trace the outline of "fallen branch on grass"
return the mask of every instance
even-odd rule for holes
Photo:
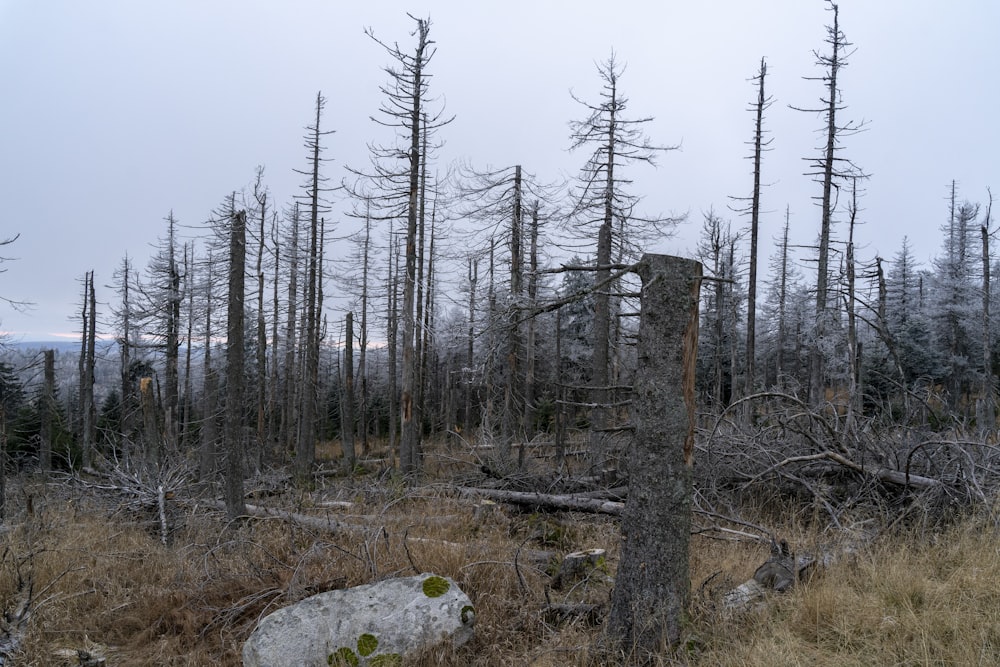
[[[458,492],[464,495],[479,496],[513,504],[547,509],[567,511],[577,511],[607,514],[617,516],[621,515],[625,503],[597,498],[591,498],[575,495],[545,494],[541,493],[467,487],[457,487]]]
[[[316,517],[279,509],[247,504],[245,508],[246,516],[261,518],[268,518],[279,519],[290,522],[303,527],[326,532],[362,532],[371,529],[368,527],[350,524],[335,520],[329,517]],[[223,501],[207,499],[196,501],[200,504],[215,509],[226,511],[226,506]]]

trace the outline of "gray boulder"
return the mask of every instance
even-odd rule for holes
[[[412,577],[392,579],[348,589],[321,593],[279,610],[263,618],[245,643],[242,654],[244,667],[324,667],[328,665],[360,665],[378,666],[401,665],[404,656],[445,641],[450,641],[457,647],[473,637],[474,610],[471,601],[452,579],[426,573]]]

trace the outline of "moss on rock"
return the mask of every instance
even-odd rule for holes
[[[422,590],[427,597],[434,598],[439,597],[448,592],[450,585],[448,581],[442,577],[435,575],[429,577],[423,581]]]

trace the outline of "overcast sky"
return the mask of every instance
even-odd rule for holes
[[[832,15],[821,0],[718,0],[707,2],[476,1],[162,0],[0,0],[0,237],[21,236],[3,251],[0,296],[35,303],[25,314],[0,303],[0,327],[25,341],[75,334],[82,274],[95,269],[99,301],[110,301],[112,272],[126,252],[143,267],[171,209],[182,224],[199,224],[228,193],[251,183],[256,165],[264,165],[273,197],[286,203],[297,192],[306,158],[301,139],[319,89],[329,99],[323,123],[330,129],[327,175],[338,182],[346,165],[365,165],[368,142],[389,140],[369,118],[377,113],[387,55],[363,33],[370,26],[379,38],[409,48],[413,23],[406,12],[430,18],[438,52],[432,63],[432,90],[457,119],[441,131],[440,166],[461,158],[498,167],[518,163],[548,181],[575,174],[587,156],[569,152],[568,122],[585,114],[569,93],[594,101],[602,84],[594,66],[614,52],[627,67],[621,83],[633,117],[656,116],[646,129],[655,143],[683,145],[662,158],[658,169],[634,171],[644,211],[689,215],[677,236],[649,250],[690,255],[709,207],[741,226],[741,218],[727,210],[728,197],[750,192],[751,81],[762,56],[769,62],[768,92],[775,100],[765,119],[774,148],[765,158],[763,252],[770,254],[789,206],[795,242],[808,243],[817,235],[819,214],[812,200],[820,187],[802,175],[821,138],[821,118],[788,107],[816,107],[823,92],[813,54],[823,43]],[[908,234],[917,259],[926,263],[938,252],[949,183],[957,179],[961,198],[985,202],[989,185],[1000,193],[1000,131],[997,122],[1000,4],[992,0],[841,0],[841,27],[856,49],[841,75],[845,120],[868,121],[867,132],[844,139],[845,154],[871,174],[862,203],[861,257],[893,257]]]

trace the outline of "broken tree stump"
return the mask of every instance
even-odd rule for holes
[[[694,382],[698,332],[698,297],[703,267],[697,261],[670,256],[645,254],[635,268],[642,281],[640,319],[637,344],[638,362],[632,407],[635,434],[628,453],[629,493],[622,516],[622,554],[617,574],[605,636],[606,641],[627,650],[636,659],[655,654],[665,643],[673,645],[679,641],[683,614],[690,596],[689,554],[692,502],[692,465],[695,400]]]
[[[592,548],[567,554],[563,559],[557,572],[553,577],[551,586],[553,590],[561,590],[565,585],[587,577],[593,570],[605,567],[606,549]]]

